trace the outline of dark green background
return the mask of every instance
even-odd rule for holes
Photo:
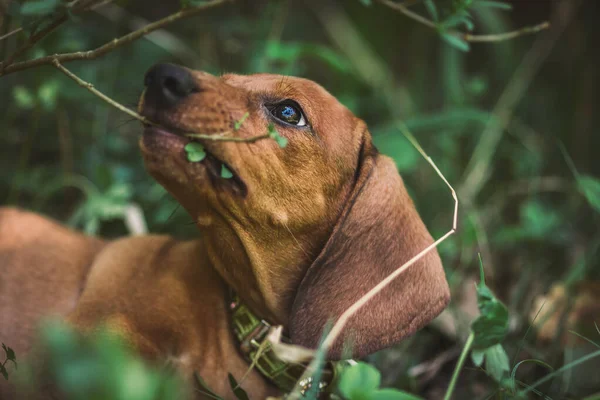
[[[394,125],[396,118],[404,121],[453,186],[461,190],[469,162],[496,105],[536,41],[556,38],[554,32],[565,20],[566,28],[553,45],[552,50],[532,79],[521,82],[518,87],[528,86],[514,108],[514,115],[489,157],[490,177],[472,199],[461,199],[458,233],[439,248],[454,295],[450,314],[455,320],[461,338],[468,329],[468,293],[478,275],[477,253],[481,251],[489,285],[510,308],[511,330],[505,344],[511,360],[527,328],[534,298],[560,282],[568,288],[599,279],[599,212],[584,197],[560,148],[561,142],[581,175],[600,176],[599,160],[600,50],[599,1],[587,0],[569,16],[577,1],[528,0],[512,1],[513,11],[485,9],[473,13],[477,33],[499,33],[553,19],[552,30],[499,43],[473,44],[468,54],[450,46],[435,32],[379,4],[365,7],[360,1],[237,1],[175,24],[97,59],[66,64],[72,71],[118,101],[134,108],[141,90],[144,72],[156,62],[169,61],[216,74],[266,72],[303,76],[319,82],[368,123],[380,151],[393,156],[432,235],[439,237],[451,228],[453,205],[448,189]],[[124,207],[131,202],[142,206],[150,231],[188,237],[198,234],[189,217],[145,172],[137,148],[140,124],[99,100],[49,65],[0,77],[0,201],[46,214],[94,234],[114,237],[128,233],[122,219]],[[140,0],[116,3],[78,16],[27,53],[27,58],[56,53],[91,49],[179,9],[177,1]],[[461,344],[451,330],[439,322],[407,342],[371,358],[383,372],[385,385],[394,385],[435,398],[437,391],[445,389],[456,358],[452,358],[430,377],[410,377],[409,369]],[[536,342],[536,333],[530,333],[518,359],[538,357],[557,367],[581,348],[564,342],[560,333],[552,344]],[[576,374],[562,390],[560,380],[548,389],[557,397],[566,386],[573,393],[591,392],[600,382],[588,369]],[[482,371],[466,369],[462,396],[480,395],[495,386]],[[522,381],[531,381],[545,373],[545,369],[529,365],[520,371]],[[20,35],[0,43],[0,58],[5,58],[25,36]],[[600,305],[583,324],[589,337],[600,335],[593,327],[593,315],[600,315]],[[452,0],[435,1],[441,13],[452,12]],[[15,17],[0,32],[20,25]],[[421,4],[415,4],[414,11],[427,15]]]

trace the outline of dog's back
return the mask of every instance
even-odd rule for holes
[[[74,232],[50,220],[35,214],[13,208],[0,208],[0,341],[13,348],[18,356],[28,351],[41,318],[53,315],[63,316],[74,308],[82,289],[90,266],[95,256],[104,245],[103,241]]]

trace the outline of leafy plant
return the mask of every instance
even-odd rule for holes
[[[364,363],[356,363],[358,364],[345,368],[339,380],[338,388],[345,399],[352,400],[382,400],[386,399],[393,400],[419,400],[421,398],[400,390],[394,389],[380,389],[381,375],[379,371],[371,365]]]
[[[38,360],[36,365],[46,365],[42,375],[32,375],[35,381],[26,383],[31,388],[35,388],[38,382],[52,382],[67,400],[94,400],[98,399],[125,400],[143,400],[184,399],[182,382],[170,372],[149,367],[132,353],[121,337],[106,329],[101,329],[88,336],[83,336],[64,324],[55,321],[46,323],[41,334],[40,347],[45,349],[43,363]]]
[[[189,142],[184,148],[187,155],[188,161],[193,162],[198,162],[202,161],[206,157],[206,153],[204,147],[201,143],[195,142]]]
[[[14,350],[3,343],[2,344],[2,348],[5,354],[5,358],[4,360],[0,365],[0,374],[6,379],[4,380],[8,380],[9,376],[8,369],[7,371],[6,365],[9,361],[13,363],[15,368],[17,368],[17,364],[16,357]]]

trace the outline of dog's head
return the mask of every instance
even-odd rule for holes
[[[148,171],[191,213],[200,228],[212,263],[250,306],[272,322],[287,325],[293,343],[315,348],[328,321],[333,321],[360,297],[396,269],[430,244],[432,240],[407,193],[392,160],[377,153],[365,124],[320,86],[306,79],[263,74],[249,76],[225,75],[218,77],[168,64],[159,64],[146,73],[146,89],[139,106],[142,114],[163,128],[147,127],[140,142]],[[437,252],[432,251],[408,270],[356,314],[330,352],[330,358],[340,357],[344,342],[349,342],[354,356],[359,357],[391,345],[417,330],[441,312],[449,300],[449,290]],[[246,142],[199,140],[208,155],[200,162],[190,162],[185,145],[192,141],[183,134],[192,133],[247,139],[267,134],[270,123],[289,142],[284,149],[271,139]]]

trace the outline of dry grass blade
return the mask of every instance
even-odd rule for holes
[[[298,363],[307,362],[313,359],[315,355],[315,351],[306,348],[301,346],[294,345],[283,343],[281,342],[282,326],[278,326],[271,329],[266,339],[269,341],[274,352],[281,361],[292,363]]]

